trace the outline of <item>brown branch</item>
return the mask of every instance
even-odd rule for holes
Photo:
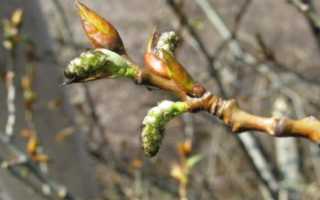
[[[207,92],[199,98],[193,98],[188,96],[176,87],[171,81],[158,76],[146,70],[142,71],[141,76],[138,77],[137,83],[143,85],[151,85],[172,92],[182,100],[189,103],[191,112],[202,111],[206,111],[215,116],[224,122],[224,124],[231,128],[231,131],[235,133],[239,133],[247,131],[259,131],[275,137],[300,137],[308,139],[314,142],[320,142],[320,121],[312,116],[303,119],[295,120],[284,117],[263,117],[251,114],[241,109],[235,99],[225,100],[220,97],[213,95],[209,92]]]
[[[217,117],[224,122],[224,124],[231,128],[231,131],[235,133],[240,133],[246,131],[258,131],[263,132],[269,135],[277,137],[302,137],[310,140],[314,142],[320,142],[320,121],[313,117],[312,116],[298,120],[295,120],[284,117],[270,117],[270,118],[254,115],[242,110],[234,99],[228,100],[224,100],[221,98],[208,93],[202,97],[203,98],[188,100],[192,108],[191,110],[204,110],[208,112]]]

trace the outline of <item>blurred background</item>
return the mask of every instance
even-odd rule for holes
[[[204,113],[187,114],[169,123],[161,149],[157,156],[151,159],[144,156],[140,143],[141,123],[148,110],[162,100],[175,98],[159,90],[150,91],[127,80],[103,80],[61,87],[64,69],[72,59],[91,47],[82,29],[74,1],[54,0],[0,0],[1,33],[0,66],[0,131],[1,135],[0,156],[1,165],[0,176],[0,200],[45,199],[133,199],[179,199],[183,200],[190,199],[281,199],[320,199],[320,150],[317,145],[303,139],[283,138],[273,138],[262,133],[248,132],[238,135],[234,134],[216,119]],[[300,118],[311,115],[316,117],[320,114],[319,92],[320,33],[320,5],[318,1],[308,0],[237,0],[82,0],[85,4],[110,21],[118,30],[130,55],[136,63],[142,65],[147,40],[155,27],[161,31],[175,30],[181,38],[177,56],[194,78],[205,85],[213,93],[226,98],[235,98],[244,109],[256,114],[266,116],[285,116]]]

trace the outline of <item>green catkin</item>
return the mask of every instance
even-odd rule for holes
[[[166,32],[161,34],[156,46],[156,49],[157,51],[164,50],[172,54],[174,54],[175,51],[179,42],[179,38],[175,32],[171,31],[170,32]]]
[[[82,53],[80,56],[72,60],[65,70],[64,73],[66,78],[67,78],[73,82],[80,82],[99,79],[100,78],[115,78],[119,77],[134,78],[138,73],[138,69],[131,63],[127,59],[112,51],[105,49],[96,49],[86,52]]]
[[[172,119],[188,111],[188,104],[184,102],[174,102],[165,100],[161,102],[157,106],[150,109],[143,121],[143,128],[141,136],[142,140],[142,144],[145,155],[152,157],[156,155],[159,150],[164,134],[165,125]]]

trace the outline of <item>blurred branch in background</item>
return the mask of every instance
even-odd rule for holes
[[[209,73],[211,77],[213,77],[217,84],[219,90],[219,94],[220,92],[224,98],[227,95],[224,93],[223,84],[218,76],[219,76],[219,74],[216,68],[213,64],[213,59],[215,59],[214,57],[210,55],[209,51],[206,48],[204,44],[201,40],[201,38],[192,26],[189,21],[187,17],[188,16],[184,14],[182,9],[179,4],[178,4],[173,0],[166,0],[167,4],[172,10],[175,14],[179,20],[179,22],[181,26],[186,28],[190,35],[192,36],[193,42],[200,51],[205,59],[207,63],[207,68]]]
[[[315,0],[289,0],[289,4],[290,3],[295,7],[299,10],[298,11],[302,13],[305,17],[308,22],[313,33],[317,42],[318,42],[318,46],[320,46],[320,16],[316,9],[316,7],[314,1]]]
[[[96,110],[89,86],[83,83],[81,86],[84,97],[83,102],[77,102],[77,106],[82,108],[78,109],[78,110],[81,115],[88,115],[86,119],[90,121],[89,126],[87,133],[88,138],[87,143],[89,151],[94,155],[99,156],[102,150],[100,149],[103,148],[105,152],[107,150],[110,157],[110,161],[112,162],[114,156],[111,148],[109,143],[107,139],[104,135],[106,130],[102,124]],[[60,33],[62,38],[59,38],[64,42],[69,42],[75,45],[69,45],[73,51],[72,54],[76,55],[81,51],[77,47],[73,32],[72,33],[71,27],[64,9],[59,0],[52,0],[53,4],[57,13],[59,13],[59,18],[60,20],[58,24],[59,28],[56,30],[64,30]],[[76,123],[80,124],[79,121],[75,118]]]
[[[16,69],[16,65],[18,59],[17,54],[17,48],[26,43],[26,38],[20,31],[23,20],[23,12],[21,9],[17,9],[12,13],[12,17],[8,20],[4,20],[4,40],[3,44],[9,56],[8,55],[7,71],[5,79],[8,90],[7,91],[8,119],[5,132],[0,137],[1,142],[7,155],[1,157],[1,167],[8,170],[12,176],[18,179],[27,186],[37,193],[48,199],[74,199],[74,197],[68,192],[66,188],[55,182],[47,173],[47,166],[48,158],[42,151],[39,140],[36,133],[32,118],[32,106],[35,100],[32,88],[32,76],[33,70],[29,71],[23,78],[22,84],[25,109],[25,119],[27,122],[29,129],[24,131],[24,135],[28,140],[26,148],[26,152],[20,150],[16,143],[17,135],[15,130],[16,108],[15,96],[16,90],[16,82],[14,78]],[[27,60],[32,58],[28,56]]]
[[[16,51],[16,47],[18,43],[19,43],[21,39],[20,34],[20,29],[22,24],[23,12],[21,9],[16,9],[13,13],[10,19],[6,19],[2,21],[3,23],[3,30],[4,38],[3,45],[6,50],[7,56],[7,65],[6,70],[5,81],[7,88],[7,103],[8,117],[6,126],[5,130],[6,138],[7,136],[9,141],[13,135],[16,118],[15,98],[16,96],[15,75],[15,71]]]
[[[190,175],[191,171],[195,166],[197,164],[201,161],[202,157],[202,156],[197,154],[193,155],[191,155],[192,149],[192,141],[189,139],[187,139],[183,142],[178,144],[177,147],[178,152],[179,156],[179,161],[172,164],[171,170],[170,173],[172,177],[178,181],[179,185],[179,194],[180,200],[188,200],[188,190],[190,179]]]
[[[302,176],[300,172],[300,158],[298,152],[297,141],[293,138],[284,138],[275,141],[276,152],[277,158],[278,167],[281,174],[281,188],[279,194],[279,200],[289,200],[301,199],[301,192],[300,185],[302,185]],[[280,96],[276,98],[274,102],[273,115],[279,117],[284,116],[288,116],[292,115],[290,111],[291,111],[288,101],[284,96]]]
[[[262,192],[266,199],[275,199],[277,195],[278,189],[278,185],[276,177],[272,170],[264,153],[263,154],[262,146],[258,144],[257,139],[251,134],[253,133],[243,133],[237,137],[239,141],[242,145],[243,149],[247,154],[250,160],[253,167],[258,174],[265,186],[261,186]],[[222,46],[227,45],[231,50],[239,59],[245,59],[241,48],[237,42],[233,39],[233,35],[236,35],[237,32],[231,33],[222,20],[222,19],[215,11],[206,0],[195,0],[199,5],[205,12],[212,23],[218,30],[218,31],[226,42]],[[187,16],[176,5],[174,0],[168,0],[168,5],[170,5],[172,9],[179,17],[181,22],[186,25],[192,36],[198,35],[191,25],[182,22],[188,22]],[[220,91],[222,91],[222,97],[228,97],[225,87],[221,78],[223,77],[219,76],[218,77],[219,71],[215,69],[210,75],[220,83]],[[248,8],[250,1],[247,1],[242,8],[237,16],[237,27],[241,22],[241,18],[245,15],[245,12]],[[206,50],[199,36],[194,37],[195,41],[199,44],[202,53],[207,57],[211,58],[210,54]],[[209,63],[208,68],[209,72],[216,68],[214,67],[212,59],[206,59]],[[218,48],[218,49],[215,55],[219,54],[222,49]],[[216,64],[219,60],[214,60]],[[213,58],[217,59],[217,55]],[[238,27],[234,30],[237,31]],[[232,73],[231,76],[235,76]]]

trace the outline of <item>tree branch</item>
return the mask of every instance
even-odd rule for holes
[[[224,100],[219,97],[213,95],[207,92],[202,98],[189,101],[192,109],[197,110],[204,110],[208,112],[217,117],[224,122],[224,124],[231,128],[231,131],[235,133],[240,133],[246,131],[258,131],[263,132],[269,135],[277,137],[302,137],[310,140],[314,142],[320,142],[320,121],[312,116],[304,118],[299,120],[295,120],[284,117],[270,117],[270,118],[254,115],[242,110],[234,99],[228,100]]]

